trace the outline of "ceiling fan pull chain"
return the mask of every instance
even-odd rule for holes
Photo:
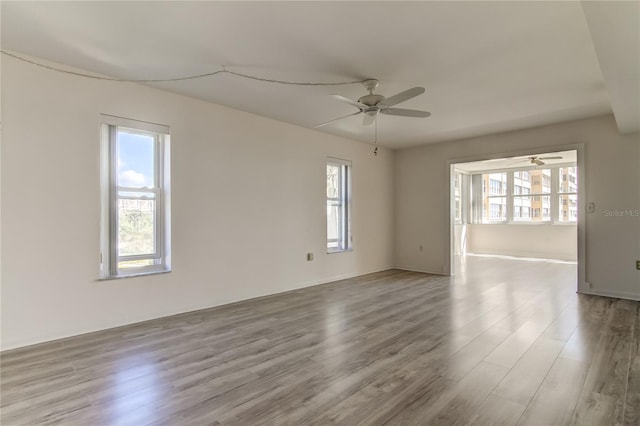
[[[377,156],[378,152],[377,140],[378,136],[378,115],[376,114],[374,118],[375,121],[374,126],[375,127],[374,132],[374,142],[375,148],[373,154],[374,152],[374,156]]]

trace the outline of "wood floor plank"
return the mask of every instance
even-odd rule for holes
[[[145,322],[0,353],[0,422],[4,425],[211,425],[440,424],[509,424],[546,425],[606,423],[637,425],[640,408],[639,303],[575,294],[576,267],[572,264],[470,256],[454,278],[397,270],[391,270],[218,307]]]
[[[575,409],[588,369],[588,362],[566,358],[558,357],[519,420],[518,425],[536,426],[543,425],[567,425],[572,421]]]
[[[507,426],[516,425],[523,413],[526,407],[525,405],[501,398],[492,393],[482,404],[471,418],[470,424],[480,426]]]
[[[526,407],[536,392],[548,373],[564,346],[564,342],[552,339],[543,338],[539,338],[515,365],[493,391],[493,394],[501,398],[521,404]]]
[[[510,336],[513,334],[508,330],[492,327],[473,340],[468,344],[447,359],[439,373],[448,378],[455,380],[460,380],[470,372],[492,352]]]
[[[412,424],[416,425],[427,424],[459,425],[467,424],[471,421],[478,409],[489,395],[491,390],[507,373],[509,369],[484,362],[478,365],[448,392],[444,391],[433,406],[415,404],[413,410],[407,410],[392,420],[393,424]]]
[[[629,314],[629,310],[625,308],[620,308],[617,301],[611,308],[602,332],[577,405],[573,420],[573,424],[622,424],[626,397],[631,348],[633,341],[632,336],[635,317]]]
[[[529,349],[540,336],[549,324],[541,324],[536,322],[528,321],[519,328],[500,345],[485,358],[485,361],[508,368],[512,368],[518,361]]]
[[[626,394],[623,421],[624,425],[636,425],[640,424],[640,341],[636,340],[633,340],[632,345],[632,349],[630,353],[631,360],[628,373]]]
[[[640,425],[640,303],[636,307],[636,312],[633,337],[631,341],[631,345],[629,369],[627,376],[625,405],[624,407],[623,424],[626,426]]]

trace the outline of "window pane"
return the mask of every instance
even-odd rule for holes
[[[154,136],[131,132],[119,129],[117,135],[117,185],[123,187],[155,187],[155,169],[154,165],[155,159],[154,153],[155,141]]]
[[[514,207],[513,205],[514,214],[513,221],[528,221],[532,220],[533,214],[533,201],[532,197],[514,197],[513,199]]]
[[[483,222],[505,221],[507,208],[506,197],[490,197],[486,199],[485,207],[483,210]]]
[[[327,164],[327,198],[338,198],[340,194],[340,165]]]
[[[340,238],[340,225],[341,221],[340,216],[341,209],[339,203],[328,201],[327,206],[327,232],[328,248],[336,248],[339,246],[338,242]]]
[[[462,186],[462,173],[455,173],[454,195],[455,203],[455,221],[460,224],[461,220],[461,216],[462,210],[461,206]]]
[[[155,200],[125,199],[118,199],[118,256],[139,255],[151,255],[155,253],[154,223],[155,217],[155,208],[156,204]]]
[[[487,174],[483,175],[483,180],[485,181],[485,185],[483,187],[485,194],[494,196],[499,195],[506,195],[507,187],[507,173],[494,173],[492,174]]]
[[[572,222],[577,220],[577,195],[572,194],[570,195],[560,195],[559,198],[559,218],[558,218],[560,222]]]
[[[529,171],[530,178],[531,182],[530,186],[531,190],[530,193],[535,194],[549,194],[551,191],[551,169],[535,169]]]
[[[507,194],[507,173],[493,173],[489,174],[483,174],[483,208],[482,221],[486,223],[488,222],[505,221],[506,219],[506,197],[502,196]]]
[[[528,205],[530,208],[530,217],[526,219],[522,218],[521,220],[525,220],[537,222],[550,221],[551,218],[550,213],[550,196],[537,196],[533,197],[516,197],[514,200],[514,203],[519,202],[524,206]],[[516,201],[517,198],[521,198],[521,200]],[[529,200],[524,200],[526,198]]]
[[[528,171],[514,171],[513,188],[513,195],[530,194],[531,184]]]
[[[573,166],[571,167],[564,167],[559,169],[559,175],[558,184],[559,182],[558,192],[563,193],[577,193],[577,167]]]

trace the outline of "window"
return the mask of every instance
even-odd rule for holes
[[[153,124],[103,115],[101,176],[102,188],[101,245],[101,278],[113,278],[148,273],[169,271],[170,267],[169,260],[169,243],[170,239],[169,224],[169,136],[167,127]]]
[[[575,223],[577,219],[577,167],[573,165],[567,166],[563,165],[543,169],[537,168],[504,172],[488,172],[476,175],[478,179],[473,181],[474,185],[482,183],[482,203],[476,202],[479,192],[472,191],[474,198],[474,219],[486,223]]]
[[[483,185],[483,208],[482,221],[485,223],[500,222],[506,221],[507,215],[507,173],[492,173],[482,175]]]
[[[329,159],[327,165],[327,252],[333,252],[346,251],[352,249],[351,240],[350,224],[351,174],[351,162],[337,159]]]
[[[577,169],[574,165],[569,167],[561,167],[559,170],[559,174],[563,177],[558,183],[559,210],[558,219],[559,222],[573,222],[577,221]]]
[[[462,174],[457,172],[454,176],[455,176],[454,188],[455,212],[455,223],[459,224],[462,223]]]
[[[526,191],[515,189],[513,198],[514,212],[513,222],[542,222],[551,220],[548,211],[551,189],[550,183],[551,181],[551,169],[535,169],[529,171],[528,177],[530,177],[531,182]],[[516,210],[520,209],[522,213],[516,217]],[[514,184],[519,180],[514,177]],[[543,212],[541,217],[539,211]],[[514,176],[518,173],[514,171]],[[543,207],[547,207],[546,211]]]

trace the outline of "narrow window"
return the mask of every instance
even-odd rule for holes
[[[455,224],[462,224],[462,182],[463,178],[461,173],[455,173],[454,191],[455,205]]]
[[[561,176],[558,187],[559,205],[559,213],[558,222],[577,222],[577,166],[559,167],[559,173]]]
[[[351,192],[351,164],[349,161],[334,159],[330,158],[327,163],[327,187],[326,191],[327,195],[327,250],[329,253],[333,252],[346,251],[352,249],[351,240],[350,208]]]
[[[102,186],[101,249],[101,278],[111,278],[166,271],[170,270],[170,242],[169,157],[169,136],[167,127],[153,124],[103,115],[101,176]]]
[[[486,223],[505,222],[507,218],[507,173],[491,173],[482,175],[483,183],[483,199],[482,222]]]

